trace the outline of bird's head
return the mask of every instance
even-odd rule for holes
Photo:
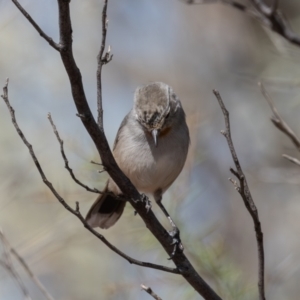
[[[143,127],[145,131],[149,132],[152,136],[156,147],[158,144],[158,140],[160,136],[168,133],[177,120],[176,115],[178,108],[181,108],[181,104],[179,100],[173,91],[171,87],[164,83],[160,82],[154,82],[136,89],[134,100],[134,112],[137,120]]]

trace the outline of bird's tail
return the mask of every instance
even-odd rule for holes
[[[118,200],[116,195],[112,192],[108,190],[108,183],[102,193],[98,197],[90,209],[85,218],[88,224],[92,227],[99,227],[103,229],[106,229],[112,226],[116,223],[123,213],[126,201]]]

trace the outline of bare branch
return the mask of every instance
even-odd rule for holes
[[[70,175],[75,182],[79,185],[86,189],[88,191],[95,193],[101,194],[102,192],[95,188],[93,188],[93,189],[84,184],[76,178],[73,171],[69,166],[69,162],[65,154],[64,150],[63,141],[60,137],[56,127],[53,121],[50,113],[49,112],[47,116],[53,129],[53,131],[60,145],[60,148],[61,154],[65,163],[65,168],[69,171]]]
[[[264,252],[263,235],[257,209],[252,197],[247,183],[246,178],[243,172],[235,150],[232,139],[231,134],[230,124],[229,113],[224,104],[219,92],[216,90],[212,90],[217,99],[224,115],[226,130],[223,130],[222,133],[226,139],[237,171],[236,171],[231,168],[230,171],[239,179],[241,188],[237,189],[241,196],[247,209],[251,216],[253,220],[256,235],[258,254],[258,284],[259,300],[265,300],[264,275]]]
[[[249,14],[253,17],[257,18],[266,26],[293,44],[300,46],[300,36],[294,33],[294,32],[290,27],[287,21],[283,15],[278,9],[278,0],[273,0],[273,3],[271,7],[269,7],[261,0],[250,0],[250,3],[255,7],[255,12],[254,12],[241,3],[236,1],[226,0],[215,0],[217,1],[209,0],[183,0],[188,4],[223,3],[221,4],[229,5],[238,10]]]
[[[148,287],[142,284],[141,285],[142,290],[146,291],[149,295],[151,295],[154,299],[158,300],[162,300],[162,298],[161,298],[155,293],[153,291],[151,288],[152,287]]]
[[[221,3],[229,5],[234,7],[235,8],[244,12],[248,11],[248,7],[243,4],[233,0],[180,0],[188,4],[199,5],[212,4]]]
[[[282,154],[283,157],[295,164],[299,166],[300,166],[300,160],[297,159],[297,158],[290,156],[286,154]]]
[[[103,166],[103,164],[101,163],[96,162],[92,160],[91,159],[90,163],[101,166]]]
[[[88,230],[99,239],[107,246],[113,251],[125,259],[130,263],[145,267],[151,268],[167,272],[176,274],[180,274],[180,272],[177,268],[175,269],[154,264],[146,262],[139,261],[127,255],[111,244],[105,237],[89,226],[85,219],[82,215],[79,210],[79,203],[76,204],[76,209],[74,209],[66,203],[66,202],[59,194],[53,186],[51,182],[49,182],[44,173],[35,154],[31,145],[27,140],[17,123],[14,110],[10,104],[8,96],[8,79],[3,89],[3,95],[1,96],[4,100],[10,112],[13,124],[20,137],[29,150],[31,156],[44,182],[53,194],[58,200],[67,210],[78,218],[82,223],[87,230]]]
[[[108,24],[107,14],[107,10],[108,0],[104,0],[104,3],[102,13],[102,39],[100,49],[97,57],[98,65],[96,77],[97,77],[97,102],[98,116],[97,120],[100,130],[103,130],[103,115],[102,94],[102,68],[103,66],[111,61],[113,56],[114,55],[110,54],[111,49],[109,45],[107,52],[104,54]]]
[[[95,161],[91,160],[90,163],[101,166],[103,166],[103,164],[101,163],[93,162]],[[106,171],[105,167],[104,166],[102,170],[98,170],[98,173],[101,173]]]
[[[37,31],[40,35],[42,37],[52,46],[55,50],[60,51],[61,49],[60,45],[53,41],[53,39],[47,35],[45,33],[32,18],[27,12],[21,5],[17,0],[11,0],[20,11],[25,17],[33,26]]]
[[[2,242],[5,260],[0,260],[0,265],[2,265],[11,275],[16,281],[18,284],[26,300],[30,300],[32,299],[27,289],[20,276],[14,267],[10,256],[10,250],[9,245],[7,239],[5,239],[3,234],[1,230],[0,231],[0,238]]]
[[[0,236],[4,245],[5,243],[7,248],[8,248],[8,252],[11,252],[22,266],[25,270],[27,273],[38,287],[46,299],[50,300],[54,300],[54,299],[35,275],[25,261],[18,253],[10,244],[5,236],[1,230],[0,232]]]
[[[300,140],[289,126],[283,119],[279,114],[276,108],[272,99],[265,89],[263,84],[260,82],[258,83],[261,89],[261,91],[264,97],[268,103],[274,115],[271,118],[271,120],[276,127],[290,138],[293,143],[294,144],[298,151],[300,151]]]

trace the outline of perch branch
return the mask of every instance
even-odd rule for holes
[[[125,176],[116,163],[109,146],[103,130],[95,120],[89,106],[84,90],[81,73],[74,59],[72,45],[72,28],[70,12],[70,0],[57,0],[58,4],[60,44],[60,53],[63,64],[69,78],[73,100],[76,106],[78,115],[84,126],[94,143],[100,156],[102,164],[110,176],[119,187],[126,198],[144,221],[147,227],[163,247],[170,258],[173,250],[172,238],[162,225],[157,219],[153,212],[145,207],[146,198],[140,195],[129,179]],[[219,300],[221,299],[211,288],[196,271],[183,252],[178,251],[173,257],[172,260],[178,268],[171,269],[174,273],[179,272],[194,289],[206,300]],[[86,225],[84,218],[68,206],[55,190],[53,192],[57,198],[70,212],[79,216],[85,227]],[[102,235],[90,228],[88,228],[92,233],[102,239]],[[97,84],[97,94],[102,92],[102,86]],[[53,189],[52,185],[44,178],[43,178],[49,185]]]
[[[247,209],[251,216],[253,220],[256,235],[258,254],[258,284],[259,300],[265,300],[264,275],[264,253],[263,234],[261,228],[261,224],[259,218],[258,212],[249,189],[245,176],[243,172],[232,141],[230,125],[229,113],[224,104],[219,92],[216,90],[212,90],[217,99],[221,108],[225,121],[225,125],[226,129],[221,131],[225,138],[226,138],[229,149],[236,168],[236,170],[230,168],[230,170],[238,179],[240,183],[240,187],[237,189],[241,196]]]
[[[170,257],[173,251],[172,238],[169,234],[158,220],[151,210],[150,211],[145,208],[145,201],[144,196],[140,195],[129,179],[125,176],[116,163],[109,146],[103,130],[99,127],[92,114],[85,95],[80,71],[74,59],[72,49],[72,39],[71,35],[72,29],[70,14],[69,0],[58,0],[59,14],[60,40],[65,50],[61,52],[61,57],[70,81],[73,98],[78,112],[87,131],[93,140],[100,156],[102,164],[112,179],[114,180],[130,203],[144,221],[147,227],[160,243]],[[177,252],[172,259],[175,264],[180,270],[181,274],[195,289],[199,293],[206,299],[220,299],[218,296],[196,271],[184,254]],[[102,93],[101,85],[97,84],[97,93]]]
[[[24,143],[27,147],[36,167],[38,170],[43,181],[53,194],[58,200],[67,210],[78,218],[82,223],[87,230],[88,230],[99,239],[108,247],[117,254],[125,259],[130,263],[145,267],[151,268],[167,272],[176,274],[180,274],[178,269],[171,268],[146,262],[139,261],[127,255],[111,244],[106,238],[91,227],[87,223],[81,213],[79,209],[79,205],[80,204],[76,203],[76,209],[74,209],[70,206],[67,203],[59,194],[53,186],[51,182],[49,182],[41,167],[39,162],[35,154],[32,146],[27,140],[20,128],[16,120],[15,116],[15,112],[10,104],[8,96],[8,79],[3,89],[3,95],[1,96],[4,100],[7,106],[11,116],[13,124],[17,132]]]

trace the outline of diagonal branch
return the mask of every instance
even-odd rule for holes
[[[108,247],[117,254],[125,259],[130,263],[145,267],[151,268],[167,272],[176,274],[180,274],[179,270],[154,264],[146,262],[139,261],[130,257],[111,244],[105,237],[89,226],[85,219],[80,212],[78,201],[76,204],[76,209],[74,209],[70,206],[67,203],[59,194],[53,186],[51,182],[49,182],[41,167],[37,158],[33,150],[32,146],[27,140],[17,123],[15,116],[15,112],[10,104],[8,96],[8,79],[3,89],[3,95],[1,96],[5,102],[9,110],[12,120],[12,122],[17,132],[24,143],[27,147],[34,162],[41,176],[43,181],[53,194],[58,200],[67,210],[78,218],[82,223],[87,230],[88,230],[99,239]]]
[[[268,103],[273,113],[273,115],[271,118],[271,120],[276,128],[283,132],[284,134],[288,136],[299,152],[300,150],[300,140],[294,132],[279,114],[277,108],[276,108],[272,98],[271,97],[267,92],[264,86],[260,81],[258,84],[260,86],[262,94]],[[297,158],[290,156],[286,154],[281,155],[286,159],[299,166],[300,166],[300,162]]]
[[[0,238],[2,242],[3,246],[4,256],[4,260],[0,260],[0,265],[7,270],[16,281],[18,284],[24,296],[24,299],[26,300],[30,300],[32,299],[27,288],[26,287],[20,276],[16,270],[13,265],[9,251],[10,250],[9,247],[8,241],[5,239],[3,234],[1,230],[0,232]]]
[[[60,45],[53,41],[53,39],[46,34],[32,18],[28,13],[21,5],[17,0],[11,0],[20,11],[25,17],[32,25],[37,31],[40,35],[42,37],[52,46],[55,50],[60,51],[61,49]]]
[[[40,290],[47,300],[54,300],[54,299],[49,293],[43,285],[39,280],[34,274],[33,272],[25,261],[18,253],[10,244],[5,236],[1,230],[0,231],[0,237],[2,240],[3,246],[7,248],[7,254],[8,256],[10,251],[11,252],[19,262]]]
[[[229,5],[234,7],[235,8],[244,12],[248,10],[248,7],[245,5],[241,3],[234,0],[181,0],[181,1],[186,3],[187,4],[198,5],[213,4],[220,3]]]
[[[300,140],[294,132],[278,113],[277,108],[276,108],[272,99],[265,89],[263,84],[260,82],[258,83],[261,89],[261,91],[264,97],[268,103],[273,113],[273,115],[271,118],[271,120],[275,126],[277,128],[289,137],[299,152],[300,150]]]
[[[257,209],[251,194],[247,183],[246,178],[243,172],[235,150],[232,139],[231,134],[230,124],[229,113],[224,104],[219,92],[216,90],[212,90],[217,99],[222,110],[224,116],[226,129],[221,131],[225,138],[226,138],[229,149],[237,171],[230,169],[230,170],[238,179],[240,183],[240,187],[237,189],[241,196],[247,209],[251,216],[253,220],[256,235],[258,254],[258,284],[259,300],[265,300],[264,275],[264,252],[263,235]]]
[[[257,18],[266,26],[293,44],[300,46],[300,36],[295,33],[290,27],[286,19],[280,10],[278,10],[278,0],[274,0],[270,7],[265,4],[263,0],[250,0],[250,3],[255,7],[255,11],[250,10],[248,7],[243,4],[236,1],[226,0],[183,0],[188,4],[198,4],[221,3],[230,6],[243,12],[250,13],[253,17]]]
[[[282,158],[283,157],[293,163],[299,166],[300,166],[300,160],[297,159],[297,158],[290,156],[286,154],[282,154]]]
[[[130,203],[144,221],[147,227],[163,247],[169,256],[171,255],[173,250],[172,239],[169,234],[157,219],[153,212],[146,209],[144,198],[138,192],[131,182],[120,169],[116,163],[109,146],[105,135],[103,129],[99,129],[98,125],[93,117],[85,95],[80,71],[74,59],[72,49],[72,39],[71,35],[72,29],[70,14],[69,0],[58,0],[59,14],[60,40],[63,47],[63,51],[61,51],[61,57],[70,81],[73,98],[79,114],[84,125],[87,131],[93,140],[100,156],[103,165],[112,179],[114,180]],[[184,254],[177,252],[172,259],[175,264],[180,270],[182,275],[195,289],[199,293],[206,299],[220,299],[219,297],[202,278],[196,271]],[[98,93],[102,93],[101,85],[97,85]]]
[[[84,184],[76,178],[72,169],[70,168],[68,159],[67,158],[64,151],[63,141],[60,137],[56,127],[53,121],[50,113],[48,113],[48,118],[53,129],[53,131],[60,145],[60,148],[61,154],[65,163],[65,168],[69,171],[70,175],[75,182],[79,185],[86,189],[88,191],[101,194],[102,192],[95,188],[93,188],[93,189]]]

